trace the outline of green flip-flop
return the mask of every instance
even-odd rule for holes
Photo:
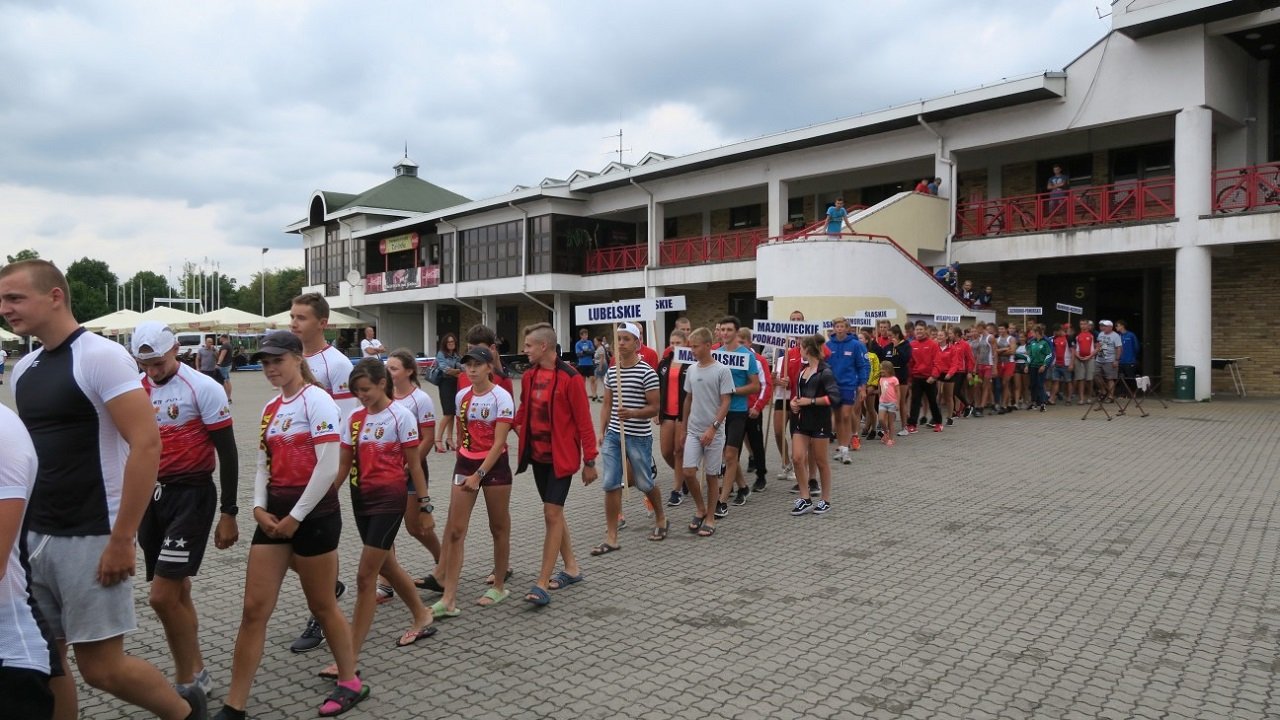
[[[489,588],[476,603],[482,607],[491,607],[501,603],[509,597],[510,591],[504,588],[500,591],[495,588]],[[483,605],[479,600],[489,599],[489,603]]]
[[[431,606],[431,610],[435,619],[451,618],[460,615],[461,611],[456,608],[451,611],[448,610],[442,601],[438,601]]]

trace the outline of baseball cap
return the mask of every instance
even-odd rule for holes
[[[270,332],[266,334],[260,344],[258,351],[251,356],[251,361],[257,363],[266,355],[278,356],[290,353],[302,354],[303,350],[301,340],[291,332],[282,330]]]
[[[488,348],[478,345],[470,348],[462,357],[463,363],[469,359],[488,364],[492,364],[494,360],[492,352]]]
[[[635,323],[627,322],[623,322],[618,325],[617,330],[619,332],[626,332],[631,334],[638,340],[642,339],[643,335],[639,327]]]
[[[141,360],[148,360],[160,358],[178,344],[174,333],[165,323],[150,321],[139,324],[134,330],[131,340],[131,351],[135,358]],[[149,349],[144,351],[144,347]]]
[[[1112,321],[1103,319],[1099,323],[1100,326],[1113,326],[1113,325]]]

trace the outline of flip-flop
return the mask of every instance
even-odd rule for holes
[[[670,524],[669,520],[661,527],[654,527],[648,537],[649,540],[654,541],[660,541],[665,540],[668,534]]]
[[[696,534],[703,525],[705,518],[703,517],[695,516],[687,528],[690,534]]]
[[[603,542],[590,550],[590,554],[593,556],[599,556],[611,553],[621,549],[619,545],[611,545],[605,542]]]
[[[486,577],[486,584],[491,586],[495,584],[495,575],[491,573],[490,575]],[[504,575],[504,581],[509,580],[513,577],[514,571],[509,567]]]
[[[712,537],[715,533],[717,526],[704,525],[698,530],[697,534],[699,537],[708,538]]]
[[[419,640],[431,637],[437,632],[437,628],[433,626],[427,626],[415,631],[413,630],[406,631],[396,642],[396,646],[401,648],[408,647],[414,644]]]
[[[416,588],[442,593],[444,588],[434,576],[429,574],[421,578],[414,580],[414,584]]]
[[[505,601],[510,596],[510,591],[504,588],[501,592],[495,588],[490,588],[478,599],[476,604],[482,607],[492,607]],[[491,602],[485,603],[479,602],[487,599]]]
[[[450,612],[444,605],[443,601],[438,601],[430,607],[435,619],[449,618],[458,616],[461,612],[460,609],[456,608]]]
[[[535,585],[526,593],[525,601],[536,606],[547,606],[551,601],[551,597],[549,593],[540,587]]]
[[[550,589],[555,590],[561,589],[570,585],[575,584],[584,580],[584,575],[580,573],[576,576],[568,574],[567,571],[560,570],[550,578],[550,583],[554,583]]]

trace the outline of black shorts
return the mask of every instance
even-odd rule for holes
[[[403,514],[399,513],[392,514],[386,513],[369,515],[355,515],[356,526],[363,545],[383,550],[390,550],[400,527]]]
[[[481,480],[481,487],[511,485],[513,481],[512,471],[510,467],[508,454],[504,452],[486,476]],[[475,473],[482,465],[483,459],[470,459],[459,453],[455,463],[454,473],[468,476]]]
[[[741,451],[747,426],[748,412],[735,412],[731,411],[727,415],[725,422],[726,439],[725,444],[726,448],[731,447]]]
[[[660,422],[671,421],[681,422],[685,419],[682,414],[673,415],[664,412],[660,412],[659,415]]]
[[[531,465],[536,486],[543,503],[561,506],[565,504],[572,480],[572,476],[564,477],[554,477],[552,465],[532,461]]]
[[[23,668],[9,667],[0,667],[0,698],[4,698],[5,717],[18,718],[25,720],[47,720],[53,715],[54,698],[49,686],[50,676],[40,671]]]
[[[340,512],[332,512],[319,515],[313,513],[303,520],[292,537],[287,539],[278,539],[267,536],[260,527],[256,528],[251,544],[258,545],[290,544],[294,554],[303,557],[313,557],[335,551],[338,547],[342,524]]]
[[[206,482],[195,484],[156,484],[152,497],[138,528],[137,537],[144,556],[147,581],[153,580],[156,574],[166,578],[176,579],[197,576],[217,510],[217,490],[211,478]]]
[[[782,399],[774,399],[773,409],[776,411],[789,411],[789,401]]]
[[[589,378],[594,376],[594,363],[591,365],[577,365],[576,367],[580,375],[585,378]]]

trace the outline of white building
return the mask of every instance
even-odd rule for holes
[[[423,197],[386,204],[317,191],[305,219],[285,229],[303,235],[309,282],[337,307],[350,307],[375,319],[384,342],[435,353],[437,337],[483,319],[518,346],[521,325],[550,319],[568,346],[574,305],[624,297],[685,295],[695,326],[729,312],[747,320],[802,309],[814,317],[882,307],[897,310],[899,322],[924,313],[973,313],[948,296],[920,267],[961,262],[961,278],[994,287],[998,319],[1008,306],[1042,306],[1044,322],[1062,322],[1056,303],[1081,306],[1086,317],[1124,319],[1143,341],[1143,370],[1170,382],[1173,364],[1194,366],[1199,399],[1231,384],[1211,371],[1211,357],[1253,357],[1242,369],[1251,392],[1280,393],[1280,352],[1274,339],[1280,302],[1280,150],[1280,74],[1270,70],[1280,42],[1280,12],[1266,2],[1172,0],[1114,5],[1113,30],[1059,71],[1034,75],[680,157],[650,153],[633,166],[616,163],[478,201],[465,201],[420,180]],[[852,218],[859,236],[828,239],[825,234],[789,237],[821,217],[837,195],[862,208]],[[1060,198],[1044,192],[1054,163],[1071,175],[1070,191]],[[910,193],[919,178],[942,177],[940,197]]]

